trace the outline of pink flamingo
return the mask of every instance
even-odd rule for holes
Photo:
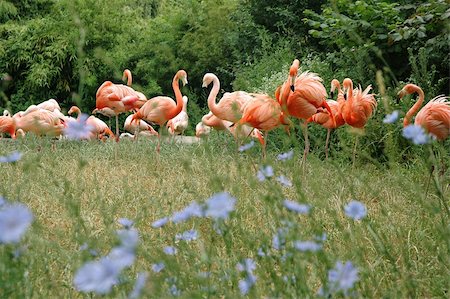
[[[106,134],[110,138],[114,139],[115,137],[113,133],[106,123],[96,117],[91,115],[86,121],[87,124],[92,126],[94,128],[92,132],[92,135],[88,138],[91,139],[97,138],[103,140],[103,136]],[[68,114],[70,115],[74,113],[77,113],[79,118],[81,114],[81,110],[76,106],[73,106],[69,109]]]
[[[414,123],[423,127],[426,131],[434,136],[439,140],[445,140],[450,134],[450,102],[446,100],[450,97],[438,96],[429,101],[422,109],[420,109],[424,101],[425,96],[423,90],[418,86],[414,84],[406,84],[398,94],[400,98],[401,98],[407,94],[418,93],[419,98],[415,104],[410,109],[405,116],[403,124],[405,127],[409,125],[413,116],[417,113]]]
[[[319,111],[308,119],[307,122],[314,122],[322,126],[327,129],[327,134],[325,147],[325,151],[326,159],[328,159],[328,147],[331,130],[339,127],[344,125],[345,121],[342,115],[342,108],[345,103],[344,95],[342,89],[341,91],[339,80],[333,79],[331,83],[331,87],[330,94],[333,99],[334,90],[337,89],[338,91],[337,101],[331,100],[327,100],[327,103],[329,106],[335,119],[335,122],[333,122],[332,118],[328,111],[323,109]]]
[[[187,96],[183,96],[183,106],[182,110],[178,115],[171,119],[167,122],[166,127],[168,128],[168,132],[172,135],[183,135],[184,132],[188,126],[189,117],[187,113],[187,108],[188,98]]]
[[[166,96],[159,96],[149,99],[134,115],[133,113],[132,122],[137,121],[143,119],[149,122],[154,123],[159,125],[161,129],[167,121],[173,118],[180,113],[183,107],[183,103],[182,96],[179,86],[179,80],[183,81],[182,82],[183,86],[187,84],[187,73],[183,70],[179,70],[175,75],[172,82],[172,86],[175,94],[176,102],[171,98]],[[159,134],[158,139],[157,151],[159,154],[160,148],[161,133]]]
[[[305,148],[303,158],[303,162],[306,162],[306,157],[309,152],[310,146],[307,129],[308,124],[306,120],[316,113],[319,108],[325,108],[331,116],[332,122],[335,122],[331,109],[326,101],[327,95],[325,88],[322,83],[322,79],[317,74],[306,71],[301,74],[297,77],[297,74],[299,66],[299,60],[295,59],[291,66],[288,79],[282,86],[278,92],[279,96],[279,101],[284,112],[299,119],[304,119],[303,129],[304,127]]]

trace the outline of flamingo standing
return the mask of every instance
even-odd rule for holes
[[[93,113],[99,113],[109,117],[116,116],[116,135],[119,136],[118,114],[128,111],[136,110],[143,106],[146,101],[145,96],[141,93],[136,92],[133,88],[122,84],[115,84],[110,81],[105,81],[98,89],[96,93],[96,109],[94,109]],[[128,83],[132,84],[131,73],[129,71],[125,73],[128,77]]]
[[[289,125],[290,122],[283,112],[280,104],[269,96],[265,94],[252,94],[253,99],[245,105],[242,117],[238,124],[247,124],[256,129],[264,131],[264,139],[262,140],[263,158],[266,156],[266,145],[267,135],[269,131],[276,128],[281,125]]]
[[[291,66],[289,75],[287,81],[282,85],[281,89],[276,92],[283,110],[287,114],[304,120],[303,128],[305,141],[305,148],[303,158],[303,162],[306,162],[306,157],[309,152],[310,145],[308,137],[307,126],[308,124],[306,120],[316,113],[319,108],[325,108],[331,116],[332,123],[336,123],[331,110],[326,100],[327,94],[321,78],[317,74],[306,71],[301,74],[297,77],[298,70],[300,62],[296,58]]]
[[[187,84],[187,73],[183,70],[179,70],[175,75],[172,82],[172,86],[175,94],[176,102],[171,98],[166,96],[159,96],[149,99],[134,115],[133,113],[132,122],[137,121],[143,119],[149,122],[158,124],[161,132],[161,129],[167,121],[173,118],[180,113],[183,107],[183,103],[182,96],[179,86],[179,80],[183,81],[182,82],[183,86]],[[159,134],[158,139],[157,152],[160,153],[160,148],[161,134]]]
[[[207,87],[212,81],[213,86],[208,97],[208,106],[211,112],[220,119],[229,121],[233,123],[238,122],[241,118],[244,106],[247,102],[252,100],[252,96],[248,93],[243,91],[238,91],[229,93],[225,93],[219,103],[216,103],[216,98],[220,89],[220,82],[217,76],[211,73],[204,74],[203,83],[203,87]]]
[[[370,84],[363,92],[361,86],[353,90],[353,83],[351,79],[347,78],[343,80],[344,95],[347,100],[342,108],[342,115],[346,123],[355,128],[363,129],[366,124],[368,120],[373,114],[377,106],[377,102],[375,99],[374,94],[369,93],[372,88]],[[356,157],[356,150],[357,146],[358,136],[356,136],[355,141],[352,160],[354,165]]]
[[[330,94],[332,99],[334,92],[336,88],[338,91],[337,101],[331,100],[327,100],[327,103],[330,107],[335,120],[334,124],[331,116],[328,111],[324,110],[319,111],[308,119],[307,122],[314,122],[322,126],[327,129],[327,134],[325,147],[325,151],[326,159],[328,159],[328,149],[329,139],[331,134],[331,130],[339,127],[344,125],[345,121],[342,115],[342,108],[345,103],[344,95],[342,89],[341,91],[339,80],[333,79],[331,83],[331,87]]]
[[[172,135],[183,135],[184,132],[188,126],[188,123],[189,117],[187,113],[187,106],[188,98],[187,96],[183,96],[182,101],[183,99],[183,106],[182,110],[178,115],[171,119],[167,122],[166,127],[168,128],[168,132]]]
[[[88,138],[91,139],[97,138],[100,139],[104,139],[102,138],[105,134],[106,135],[113,139],[115,138],[114,134],[105,122],[104,122],[97,117],[90,115],[86,121],[87,124],[93,127],[92,135]],[[79,118],[81,114],[81,110],[76,106],[73,106],[69,109],[68,114],[70,115],[74,113],[77,113]]]
[[[418,86],[414,84],[406,84],[398,94],[400,98],[408,94],[418,93],[419,98],[415,104],[410,109],[405,116],[403,124],[405,127],[409,125],[413,116],[417,113],[414,123],[421,126],[429,133],[435,136],[439,140],[445,140],[450,134],[450,102],[446,100],[449,98],[442,95],[436,97],[431,100],[421,109],[425,96],[423,90]]]

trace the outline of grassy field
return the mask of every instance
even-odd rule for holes
[[[34,213],[33,224],[18,245],[0,245],[0,298],[78,298],[91,296],[75,290],[73,281],[76,272],[85,262],[97,260],[120,243],[115,231],[121,228],[119,218],[132,219],[140,237],[133,265],[123,271],[117,284],[107,296],[125,299],[133,288],[137,274],[144,271],[149,273],[142,297],[162,298],[177,295],[187,298],[217,297],[232,298],[241,296],[239,282],[248,274],[238,271],[236,265],[249,257],[257,263],[252,273],[258,278],[246,296],[260,298],[303,298],[316,297],[320,289],[329,287],[329,271],[335,267],[337,261],[350,261],[358,271],[358,281],[345,293],[337,293],[337,297],[352,296],[370,298],[432,298],[449,297],[450,236],[448,211],[442,205],[450,203],[449,176],[439,177],[436,170],[428,187],[429,165],[419,157],[403,164],[391,163],[387,166],[359,162],[355,167],[336,158],[324,161],[312,153],[303,169],[301,163],[301,151],[295,150],[292,160],[282,161],[275,159],[280,152],[270,148],[266,162],[261,161],[258,145],[242,153],[237,153],[232,139],[215,137],[207,142],[191,145],[164,143],[159,156],[155,152],[155,146],[148,141],[88,142],[57,141],[54,150],[50,140],[30,137],[16,142],[1,141],[0,156],[17,150],[23,153],[22,159],[15,163],[0,164],[0,194],[9,201],[25,203]],[[168,223],[160,228],[152,228],[152,222],[181,210],[192,202],[203,203],[214,194],[225,190],[236,198],[236,205],[228,220],[216,223],[211,218],[193,218],[181,223]],[[344,208],[351,200],[358,200],[367,207],[367,217],[356,221],[345,215]],[[283,207],[284,198],[312,206],[309,214],[297,214]],[[293,247],[297,240],[313,240],[324,246],[320,250],[303,252]],[[190,242],[176,239],[176,235],[191,229],[198,230],[198,239]],[[260,182],[256,174],[262,165],[273,167],[274,176]],[[275,178],[282,174],[292,182],[292,187],[285,186]],[[152,264],[165,262],[165,268],[157,274],[152,271]],[[177,247],[177,255],[167,255],[162,249],[166,246]],[[274,236],[280,241],[277,251]],[[266,256],[257,255],[262,250]]]

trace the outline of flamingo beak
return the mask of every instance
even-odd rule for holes
[[[293,93],[295,90],[295,89],[294,85],[290,85],[290,88]]]

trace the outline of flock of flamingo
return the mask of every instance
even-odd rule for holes
[[[337,100],[327,100],[327,93],[321,79],[317,74],[306,71],[298,75],[300,61],[295,59],[292,64],[286,81],[277,88],[274,99],[266,94],[237,91],[224,93],[219,102],[216,101],[221,86],[218,77],[211,73],[204,74],[203,87],[213,86],[206,101],[210,110],[196,126],[196,136],[201,137],[209,134],[212,128],[219,130],[228,130],[238,142],[249,135],[258,139],[262,146],[264,157],[268,131],[283,126],[288,134],[292,123],[291,117],[301,119],[305,144],[303,159],[305,159],[310,147],[307,128],[310,122],[316,123],[328,129],[325,152],[328,158],[328,145],[331,131],[346,124],[355,128],[363,128],[376,109],[377,102],[369,84],[364,90],[360,87],[354,88],[352,80],[346,77],[342,84],[342,90],[339,80],[332,79],[330,93],[332,98],[337,90]],[[188,125],[187,103],[189,99],[181,93],[179,83],[187,85],[187,72],[180,69],[173,78],[172,85],[176,101],[166,96],[157,96],[149,99],[142,93],[132,89],[132,76],[130,70],[125,70],[123,80],[127,78],[127,85],[106,81],[96,91],[96,107],[92,114],[98,113],[116,119],[116,134],[114,134],[105,122],[92,115],[85,121],[94,128],[88,139],[105,139],[107,134],[110,138],[148,136],[158,136],[157,152],[160,151],[161,134],[154,130],[151,125],[159,125],[160,131],[165,125],[171,135],[183,134]],[[12,115],[6,109],[0,119],[0,134],[7,133],[15,139],[17,135],[23,135],[29,132],[39,135],[61,136],[68,121],[75,119],[61,113],[61,108],[53,98],[37,105],[32,105],[25,110]],[[447,97],[439,96],[431,100],[419,111],[424,101],[424,91],[415,84],[406,84],[399,93],[400,98],[407,94],[418,93],[419,99],[407,113],[404,119],[404,126],[408,125],[416,113],[415,123],[440,140],[446,139],[450,134],[450,103]],[[128,116],[123,128],[130,133],[119,134],[118,114],[131,111],[135,113]],[[69,116],[76,112],[80,118],[81,110],[74,105],[68,112]]]

